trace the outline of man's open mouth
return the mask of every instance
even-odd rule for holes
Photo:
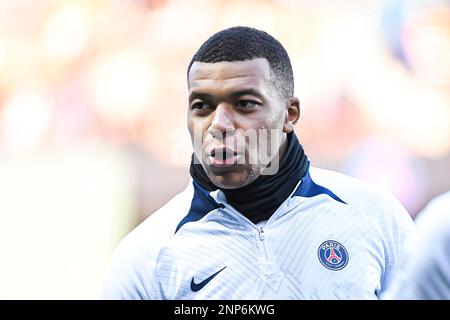
[[[229,166],[233,165],[237,163],[237,152],[231,149],[224,147],[222,148],[216,148],[212,150],[209,156],[212,165],[215,166],[220,167],[225,166]]]

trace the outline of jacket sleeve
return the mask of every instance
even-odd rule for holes
[[[139,243],[137,235],[132,233],[123,239],[116,249],[108,266],[102,289],[100,298],[107,300],[137,300],[152,299],[150,292],[151,272],[154,262],[145,251],[141,250],[142,243]]]
[[[401,262],[405,255],[406,243],[415,235],[416,227],[410,215],[397,199],[388,191],[384,191],[383,199],[380,202],[379,210],[383,211],[379,222],[384,237],[385,255],[385,261],[384,272],[381,281],[381,288],[379,296],[383,300],[386,294],[397,278],[402,268]]]
[[[418,216],[417,221],[417,234],[407,242],[406,253],[402,260],[400,273],[391,289],[386,296],[390,299],[450,299],[450,252],[448,249],[450,245],[450,192],[431,202]]]

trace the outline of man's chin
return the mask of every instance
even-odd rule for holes
[[[234,189],[242,187],[249,183],[248,179],[248,175],[246,172],[238,171],[225,171],[221,172],[211,172],[209,176],[210,179],[213,184],[220,188],[227,189]]]

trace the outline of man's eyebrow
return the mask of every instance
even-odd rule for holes
[[[193,91],[189,96],[189,102],[191,102],[195,99],[205,100],[209,100],[213,99],[213,95],[206,93],[197,92]]]
[[[265,100],[264,96],[258,91],[254,89],[243,89],[245,90],[241,90],[233,92],[232,93],[228,95],[234,98],[235,98],[246,95],[252,95],[259,98],[263,100]],[[215,98],[213,95],[207,93],[197,92],[193,91],[189,96],[189,102],[191,102],[195,99],[206,100],[211,100]]]
[[[243,89],[245,90],[236,91],[238,92],[234,92],[230,95],[233,96],[235,98],[246,95],[251,95],[259,98],[263,100],[264,100],[264,96],[258,91],[254,89]]]

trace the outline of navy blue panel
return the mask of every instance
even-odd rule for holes
[[[219,204],[209,195],[209,191],[200,186],[197,182],[193,181],[194,189],[194,194],[188,214],[181,220],[176,229],[175,234],[185,223],[197,221],[204,217],[207,213],[213,210],[224,207],[223,205]]]
[[[305,175],[302,179],[302,181],[300,185],[294,193],[293,196],[312,197],[322,194],[325,194],[329,196],[333,199],[344,204],[347,204],[342,200],[330,190],[322,186],[315,183],[312,179],[309,172],[309,161],[308,163],[308,167]]]

